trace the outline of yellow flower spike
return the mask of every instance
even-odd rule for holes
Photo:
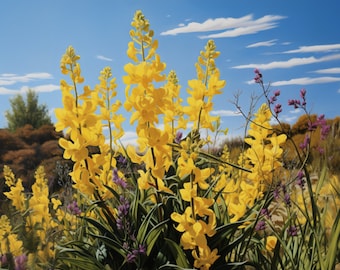
[[[9,187],[13,186],[14,184],[15,186],[16,181],[15,176],[10,167],[6,165],[5,166],[4,164],[3,173],[5,180],[5,184]]]
[[[14,233],[12,231],[12,227],[10,223],[10,219],[5,215],[1,215],[0,220],[0,254],[3,254],[12,253],[13,256],[17,256],[22,254],[23,245],[22,241],[18,240],[18,236]]]
[[[189,87],[188,92],[190,96],[187,98],[188,106],[183,108],[183,112],[188,115],[189,119],[194,122],[194,128],[200,129],[201,128],[208,128],[213,131],[214,127],[212,123],[217,120],[217,117],[213,117],[209,115],[213,105],[211,101],[214,95],[221,93],[221,89],[225,86],[225,81],[219,79],[219,72],[215,64],[215,59],[220,54],[216,50],[215,42],[210,39],[205,47],[205,51],[201,52],[196,65],[197,79],[188,81]]]
[[[22,180],[20,179],[18,179],[14,185],[10,186],[10,190],[9,192],[5,192],[3,193],[6,197],[12,201],[12,204],[18,211],[23,212],[26,210],[25,205],[25,203],[24,188],[22,184]]]

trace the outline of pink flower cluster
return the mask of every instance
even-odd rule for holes
[[[262,77],[262,73],[258,70],[260,69],[255,69],[254,71],[255,75],[254,79],[256,83],[263,83]]]
[[[307,104],[306,101],[306,90],[301,88],[300,93],[301,100],[297,99],[292,99],[288,100],[288,105],[293,106],[294,106],[295,109],[302,107],[305,108],[306,104]]]

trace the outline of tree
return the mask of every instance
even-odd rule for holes
[[[10,112],[9,110],[5,112],[5,116],[8,122],[8,129],[14,132],[17,128],[25,126],[27,124],[31,125],[34,129],[38,128],[43,125],[51,125],[52,123],[51,119],[48,113],[48,109],[46,105],[38,105],[38,95],[32,90],[30,88],[26,94],[26,102],[20,94],[16,96],[12,99],[10,99],[11,107],[12,110]]]

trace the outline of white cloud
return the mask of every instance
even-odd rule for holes
[[[45,92],[52,92],[58,90],[60,90],[60,86],[59,85],[49,84],[44,84],[46,85],[33,86],[35,87],[23,86],[19,88],[21,89],[11,89],[3,87],[0,87],[0,95],[10,95],[23,94],[27,92],[30,89],[38,93]]]
[[[302,113],[302,110],[299,108],[289,111],[289,113],[294,114],[298,114]]]
[[[121,139],[120,138],[120,143],[121,141],[122,145],[126,147],[128,145],[132,145],[136,146],[137,144],[137,140],[138,136],[137,136],[136,132],[132,131],[125,131],[125,132]]]
[[[35,80],[53,79],[53,77],[51,74],[42,72],[43,73],[29,73],[24,75],[10,74],[6,73],[4,74],[0,74],[0,85],[10,85],[18,83],[22,83],[29,82]]]
[[[340,67],[338,68],[334,68],[322,69],[314,71],[315,73],[324,74],[340,74]]]
[[[214,115],[217,115],[222,117],[233,116],[241,116],[240,112],[236,111],[228,110],[217,110],[210,112]]]
[[[260,69],[261,70],[265,70],[279,68],[291,68],[291,67],[304,65],[323,62],[329,61],[336,60],[340,59],[340,54],[335,54],[333,55],[326,56],[319,58],[312,57],[300,58],[292,58],[288,60],[284,61],[275,61],[265,64],[250,64],[234,66],[233,68],[237,69],[256,68]]]
[[[337,92],[340,94],[340,90],[339,88]]]
[[[284,53],[301,53],[320,52],[330,52],[339,51],[340,49],[340,44],[330,44],[326,45],[322,45],[304,46],[300,46],[299,49],[291,50],[283,52]]]
[[[279,81],[271,83],[271,86],[275,86],[292,85],[301,85],[320,84],[325,83],[338,82],[340,81],[340,77],[318,77],[316,78],[305,77],[301,78],[297,78],[284,81]]]
[[[22,94],[26,92],[30,89],[34,90],[36,92],[50,92],[55,91],[60,89],[60,85],[50,84],[39,84],[35,86],[31,86],[27,85],[28,82],[35,81],[39,81],[49,79],[53,79],[53,76],[51,74],[44,72],[38,73],[29,73],[24,75],[10,74],[8,73],[0,74],[0,94],[5,95]],[[13,86],[11,88],[7,88],[7,86],[11,85]],[[14,85],[19,84],[19,87]],[[2,88],[1,86],[6,86]]]
[[[248,48],[261,47],[265,46],[263,47],[268,47],[272,46],[276,44],[277,39],[272,39],[272,40],[260,42],[254,43],[247,46],[245,47]]]
[[[97,55],[96,58],[100,60],[107,61],[114,61],[112,59],[101,55]]]
[[[179,27],[162,32],[161,35],[174,35],[186,33],[201,32],[217,31],[228,30],[218,33],[199,37],[201,38],[211,38],[234,37],[244,35],[251,34],[277,27],[277,21],[286,18],[283,16],[271,15],[267,15],[262,17],[258,19],[253,19],[253,15],[250,14],[239,18],[231,18],[233,17],[224,18],[208,19],[202,23],[196,22],[191,22],[187,24],[181,24]]]
[[[293,123],[297,120],[297,116],[282,116],[280,120],[282,121],[280,122]]]

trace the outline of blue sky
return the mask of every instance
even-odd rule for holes
[[[283,106],[282,121],[293,123],[302,113],[286,106],[288,99],[299,98],[299,90],[306,87],[308,108],[312,113],[325,114],[328,119],[340,115],[339,105],[340,97],[340,4],[337,0],[311,1],[304,0],[294,1],[289,0],[231,1],[174,0],[170,1],[152,0],[139,1],[89,0],[70,1],[66,0],[51,1],[41,0],[2,0],[0,4],[1,45],[0,56],[0,129],[8,126],[3,112],[10,108],[9,99],[19,93],[24,94],[29,87],[39,93],[39,102],[48,105],[54,122],[53,109],[62,106],[59,85],[60,79],[65,78],[59,70],[59,62],[68,45],[72,45],[81,57],[80,62],[86,85],[95,86],[101,68],[110,66],[118,83],[119,99],[124,100],[124,85],[120,82],[124,73],[123,66],[129,61],[126,55],[127,44],[130,40],[129,33],[131,21],[136,10],[141,9],[151,25],[159,42],[158,52],[167,66],[166,73],[173,69],[177,72],[184,96],[186,92],[188,80],[195,78],[196,73],[194,65],[200,52],[210,38],[214,40],[221,54],[216,63],[227,83],[223,94],[216,97],[214,107],[215,113],[220,115],[223,127],[229,127],[230,136],[242,134],[243,118],[235,113],[236,109],[232,103],[235,93],[241,91],[240,103],[243,109],[247,111],[251,94],[260,94],[260,87],[252,82],[254,68],[258,68],[263,72],[265,82],[270,82],[273,90],[281,89],[280,102]],[[133,137],[133,129],[126,120],[125,128],[127,134],[126,139]]]

